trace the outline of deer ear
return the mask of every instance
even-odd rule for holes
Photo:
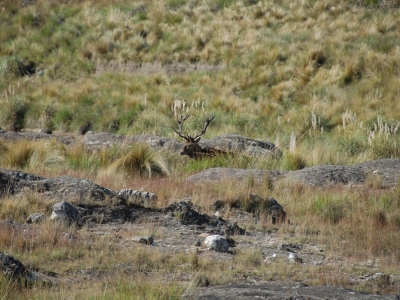
[[[199,137],[195,139],[194,142],[197,143],[200,141],[201,137]]]

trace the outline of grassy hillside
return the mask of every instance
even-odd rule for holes
[[[326,163],[350,163],[382,157],[399,157],[399,139],[400,51],[400,12],[396,9],[376,9],[380,2],[324,1],[192,1],[171,0],[167,1],[70,1],[37,1],[23,6],[12,1],[2,1],[0,19],[0,99],[1,103],[0,124],[3,129],[46,128],[63,131],[76,131],[89,121],[93,130],[132,134],[147,133],[176,138],[171,128],[175,123],[170,106],[177,100],[186,101],[196,115],[187,126],[187,130],[196,130],[202,123],[203,110],[215,112],[216,118],[208,130],[206,139],[224,133],[236,133],[277,143],[283,150],[292,152],[304,159],[307,165]],[[123,64],[129,62],[159,64],[190,63],[205,66],[218,65],[220,70],[168,74],[164,72],[152,74],[128,72],[95,72],[109,62]]]

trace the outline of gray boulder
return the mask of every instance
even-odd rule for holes
[[[0,197],[7,194],[11,194],[12,195],[24,191],[29,190],[44,194],[47,198],[60,198],[64,200],[70,199],[79,200],[84,200],[88,199],[95,200],[104,200],[116,196],[115,192],[96,184],[91,181],[84,179],[76,178],[69,176],[63,176],[52,179],[47,179],[43,177],[17,171],[0,169]]]
[[[20,280],[20,278],[27,278],[29,282],[33,282],[34,280],[29,272],[25,266],[19,261],[13,257],[5,253],[1,252],[0,253],[0,269],[5,277],[8,279],[11,279]]]
[[[306,168],[300,170],[288,172],[286,175],[286,180],[299,182],[315,186],[330,186],[338,184],[360,184],[364,183],[366,177],[366,173],[361,167],[357,166],[324,165],[320,166],[317,166]]]
[[[262,183],[268,180],[277,180],[282,174],[278,171],[273,171],[253,169],[246,169],[224,168],[219,168],[211,168],[193,175],[187,177],[185,181],[189,183],[195,183],[207,181],[216,181],[231,180],[238,181],[249,180],[251,179],[255,181],[255,183]]]
[[[261,212],[266,212],[271,219],[272,220],[272,224],[281,223],[288,221],[286,217],[286,213],[283,208],[278,202],[277,200],[272,197],[268,197],[265,199],[257,195],[251,194],[247,197],[239,196],[235,200],[231,205],[232,208],[240,209],[253,214],[257,214]],[[227,205],[219,200],[214,203],[214,208],[219,209]]]
[[[381,181],[381,185],[385,187],[396,185],[400,177],[400,159],[379,159],[379,160],[364,162],[352,166],[338,165],[323,165],[310,167],[295,171],[288,172],[282,175],[289,181],[304,183],[309,185],[318,186],[330,186],[338,184],[349,185],[365,184],[366,180],[370,175]]]
[[[272,220],[272,224],[287,222],[289,222],[289,221],[286,217],[286,213],[283,208],[277,201],[277,200],[272,197],[268,197],[267,200],[267,206],[268,214],[271,218]]]
[[[152,203],[156,202],[158,197],[154,194],[149,192],[143,192],[136,190],[128,189],[124,189],[117,193],[119,197],[122,197],[130,201],[131,203],[145,207],[151,207]]]
[[[152,245],[154,241],[152,236],[136,236],[132,238],[132,241],[138,243],[150,245]]]
[[[79,217],[79,212],[76,207],[67,202],[63,201],[62,201],[53,205],[53,210],[52,214],[50,218],[52,220],[58,221],[64,224],[69,225],[73,224],[77,222]]]
[[[400,159],[394,159],[384,158],[386,159],[381,159],[373,161],[364,162],[356,165],[356,167],[360,167],[366,174],[370,174],[377,178],[381,180],[382,186],[392,186],[397,184],[399,180],[400,176]]]
[[[234,134],[228,134],[224,135],[218,136],[211,140],[206,140],[200,141],[199,145],[206,148],[213,148],[227,152],[240,153],[251,156],[281,156],[282,153],[280,149],[276,147],[273,143],[265,141],[244,137],[240,135]]]
[[[59,283],[57,279],[40,273],[36,271],[32,271],[27,268],[19,261],[13,257],[5,253],[0,252],[0,270],[3,275],[7,280],[17,282],[24,286],[29,286],[39,282],[49,284],[54,284]]]
[[[54,135],[41,132],[37,132],[31,131],[24,132],[4,131],[0,131],[0,138],[7,141],[12,142],[23,140],[32,140],[30,141],[46,140],[51,141],[49,140],[55,139],[59,142],[65,145],[69,145],[73,143],[74,139],[71,135],[70,137],[66,136],[61,137],[61,136]]]
[[[34,213],[30,215],[27,219],[27,223],[30,224],[35,223],[39,223],[45,220],[46,219],[46,215],[42,213]]]
[[[178,151],[182,148],[183,144],[173,139],[162,137],[155,136],[151,135],[144,135],[126,136],[109,133],[101,132],[99,133],[88,133],[83,137],[81,141],[86,147],[90,149],[95,148],[108,147],[114,145],[125,146],[129,146],[135,144],[139,144],[143,143],[156,150],[167,150]]]
[[[229,252],[230,244],[226,238],[220,235],[211,235],[207,237],[206,237],[204,241],[204,243],[207,249],[209,250],[213,250],[217,252],[222,252],[226,253]]]

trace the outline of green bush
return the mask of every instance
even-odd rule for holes
[[[71,123],[73,119],[73,115],[70,109],[66,107],[63,107],[57,111],[54,115],[54,119],[53,120],[55,127],[59,129],[64,131],[68,131],[70,128]]]
[[[0,103],[1,110],[0,111],[0,126],[7,130],[12,131],[19,131],[24,128],[25,122],[25,118],[28,108],[23,98],[18,95],[12,94],[8,96],[6,93],[6,97]]]
[[[371,145],[373,156],[374,159],[387,158],[400,158],[400,137],[398,136],[389,136],[383,135],[373,139]]]
[[[281,166],[283,170],[290,170],[292,171],[302,169],[306,167],[306,163],[304,159],[299,155],[290,153],[287,153],[282,159]]]
[[[361,136],[340,136],[338,139],[337,144],[341,153],[346,154],[350,156],[355,156],[360,154],[365,151],[368,147],[366,142],[366,138]]]
[[[311,208],[311,212],[316,215],[322,218],[323,220],[328,221],[332,224],[336,224],[345,217],[346,213],[344,200],[338,198],[333,195],[326,195],[322,196],[318,196],[312,204]]]

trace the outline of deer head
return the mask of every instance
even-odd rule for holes
[[[177,120],[179,127],[179,131],[174,128],[175,133],[186,140],[185,144],[180,154],[183,155],[187,155],[192,158],[197,158],[202,156],[212,154],[207,150],[202,148],[198,143],[200,141],[201,137],[206,131],[208,126],[215,117],[215,115],[211,114],[205,118],[205,122],[202,131],[193,137],[191,135],[183,133],[183,123],[192,115],[189,113],[184,116],[177,116]]]

